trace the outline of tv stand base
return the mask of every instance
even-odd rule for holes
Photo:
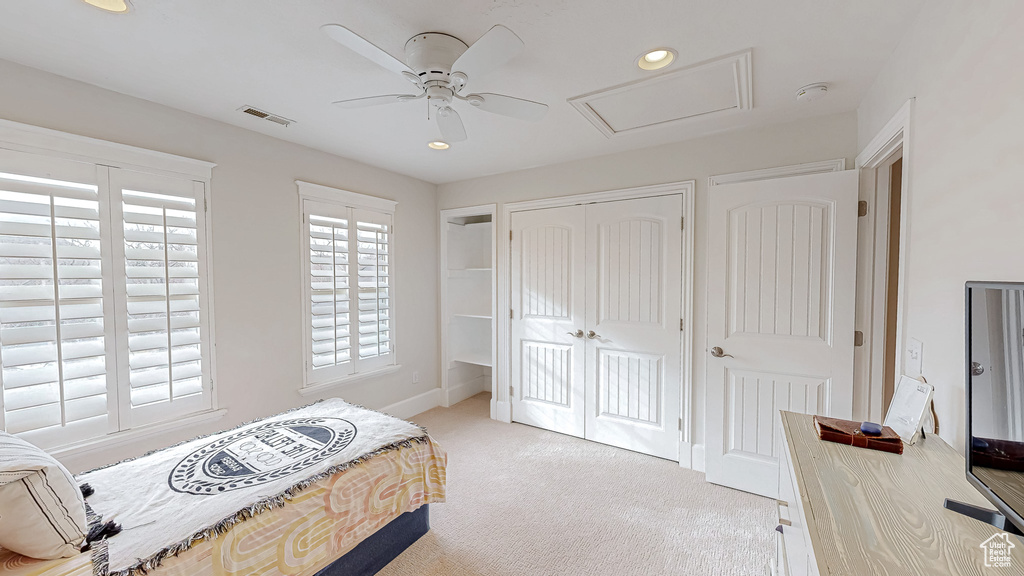
[[[984,508],[947,498],[944,502],[944,507],[952,511],[991,525],[1005,532],[1015,534],[1019,536],[1024,536],[1020,530],[1002,514],[994,510]]]

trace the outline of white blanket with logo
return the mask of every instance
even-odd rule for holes
[[[236,523],[261,512],[284,504],[293,494],[320,479],[339,472],[378,454],[427,440],[425,430],[397,418],[332,399],[187,442],[77,476],[78,482],[89,483],[96,492],[87,501],[99,516],[120,523],[124,531],[104,542],[110,575],[140,574],[159,565],[162,558],[188,549],[193,543],[222,534]]]

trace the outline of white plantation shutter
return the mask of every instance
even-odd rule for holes
[[[45,447],[66,443],[68,434],[81,440],[105,434],[117,423],[110,419],[108,393],[113,385],[113,369],[108,359],[111,325],[105,322],[104,304],[109,302],[110,285],[103,280],[108,249],[100,234],[107,231],[100,214],[105,208],[97,183],[97,168],[90,164],[60,161],[4,150],[0,152],[0,358],[3,395],[0,414],[4,429]]]
[[[311,318],[312,355],[311,360],[313,370],[319,372],[324,376],[338,376],[352,373],[350,328],[349,249],[349,219],[333,217],[312,213],[307,216],[309,241],[309,281],[310,297],[308,302]],[[320,212],[335,212],[329,209]]]
[[[127,382],[127,393],[121,400],[129,414],[133,426],[209,408],[211,404],[206,348],[204,344],[205,229],[200,225],[204,220],[204,189],[202,183],[119,170],[111,178],[112,191],[119,197],[114,212],[123,229],[123,241],[116,251],[115,271],[122,281],[116,288],[124,315],[119,315],[119,349],[127,351],[119,359],[122,386]]]
[[[394,351],[392,250],[393,246],[393,202],[320,186],[299,182],[300,202],[303,218],[304,255],[304,300],[306,355],[305,385],[329,384],[356,374],[362,374],[396,363]]]
[[[0,428],[45,448],[65,446],[136,427],[212,408],[206,285],[205,183],[185,177],[168,177],[0,148],[0,421]]]
[[[377,367],[390,363],[391,341],[391,304],[390,259],[391,219],[390,215],[361,210],[353,210],[357,242],[355,249],[358,260],[357,280],[358,284],[358,357],[364,367]]]

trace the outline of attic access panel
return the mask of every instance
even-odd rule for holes
[[[679,70],[597,91],[569,99],[569,103],[609,138],[617,134],[680,123],[698,117],[725,114],[735,110],[749,110],[752,106],[751,50],[693,65]]]

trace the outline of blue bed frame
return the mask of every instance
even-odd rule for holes
[[[373,576],[422,536],[429,531],[429,514],[428,505],[424,505],[416,510],[402,514],[361,542],[353,549],[320,571],[314,576]]]

